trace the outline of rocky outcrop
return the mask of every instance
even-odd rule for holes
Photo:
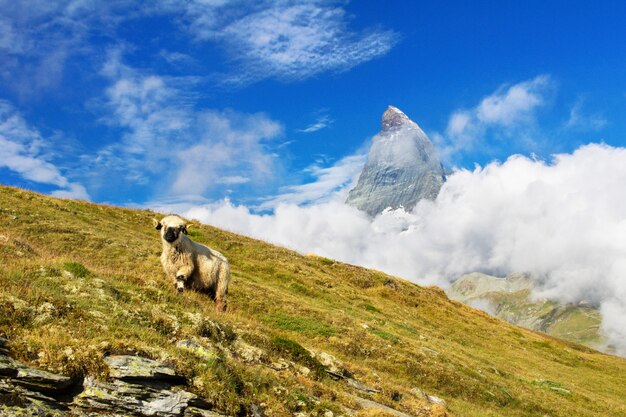
[[[373,217],[388,208],[394,209],[401,207],[410,211],[422,199],[435,200],[445,180],[445,172],[434,146],[420,127],[397,108],[389,106],[382,118],[382,129],[373,139],[367,162],[360,176],[356,187],[350,191],[346,203],[366,212]]]
[[[185,378],[173,368],[165,364],[142,357],[122,355],[106,357],[105,361],[109,368],[109,379],[104,381],[89,377],[79,380],[33,368],[13,359],[6,354],[6,340],[2,339],[0,345],[0,417],[18,416],[48,416],[52,417],[71,416],[117,416],[122,415],[172,417],[214,417],[222,415],[211,409],[211,405],[196,395],[183,389]]]

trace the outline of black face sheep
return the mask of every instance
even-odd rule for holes
[[[220,253],[201,244],[192,241],[187,235],[188,225],[179,216],[171,215],[160,220],[153,219],[154,226],[161,234],[163,250],[160,259],[166,275],[173,280],[176,289],[180,294],[187,288],[208,293],[214,298],[217,312],[222,312],[226,310],[226,296],[231,275],[227,259]]]

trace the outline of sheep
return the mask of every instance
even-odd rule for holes
[[[153,219],[154,226],[161,234],[163,250],[160,259],[166,275],[174,281],[175,288],[181,293],[187,288],[209,293],[216,303],[216,310],[223,313],[226,309],[226,297],[231,276],[228,261],[221,253],[193,241],[187,237],[187,229],[193,226],[174,214],[165,217],[160,221]]]

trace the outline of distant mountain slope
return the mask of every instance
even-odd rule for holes
[[[0,185],[0,337],[0,359],[0,416],[35,415],[21,394],[28,388],[9,390],[15,363],[5,358],[5,353],[27,365],[84,380],[91,392],[70,391],[52,399],[43,393],[38,401],[60,401],[64,406],[109,404],[105,415],[128,415],[118,409],[110,390],[128,386],[119,370],[120,363],[154,363],[131,358],[142,356],[159,362],[151,372],[178,374],[173,392],[185,398],[204,398],[201,406],[228,415],[301,416],[378,415],[514,417],[625,416],[626,360],[521,328],[447,298],[439,288],[423,287],[374,271],[292,251],[204,225],[189,230],[191,238],[215,248],[229,258],[233,273],[228,313],[218,316],[207,296],[190,291],[178,296],[159,265],[160,241],[150,222],[155,213],[53,198]],[[30,374],[28,389],[42,391],[42,374]],[[185,416],[216,416],[187,406]],[[126,366],[131,383],[145,370]],[[84,415],[71,410],[51,415]],[[99,391],[92,387],[105,386],[109,391]]]
[[[604,345],[604,341],[599,332],[601,320],[600,312],[592,306],[583,303],[566,305],[550,300],[531,300],[530,295],[533,288],[533,279],[525,274],[512,274],[504,278],[500,278],[480,273],[472,273],[460,277],[446,292],[450,298],[487,311],[504,320],[534,330],[543,332],[552,336],[598,348]]]
[[[346,201],[349,204],[374,216],[380,213],[388,207],[395,208],[403,207],[409,211],[422,199],[435,199],[445,179],[445,173],[434,146],[420,127],[397,108],[389,106],[382,116],[382,129],[373,139],[368,159],[355,188],[351,190]]]

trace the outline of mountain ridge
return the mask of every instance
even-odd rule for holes
[[[606,343],[605,339],[600,332],[602,318],[598,308],[583,302],[575,304],[563,304],[552,300],[531,298],[535,282],[531,274],[515,273],[502,278],[480,273],[473,273],[460,276],[445,292],[450,298],[484,310],[491,314],[508,322],[566,340],[586,345],[595,349],[600,349],[610,353],[614,353],[614,348]]]

